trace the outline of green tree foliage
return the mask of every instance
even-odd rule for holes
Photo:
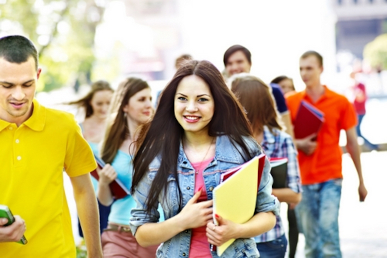
[[[94,39],[96,28],[101,21],[104,12],[105,0],[99,0],[2,0],[0,3],[0,34],[4,36],[8,34],[22,34],[30,38],[36,45],[39,51],[40,65],[42,68],[42,76],[40,81],[39,90],[49,91],[73,83],[78,80],[82,83],[88,83],[95,59],[93,50],[94,44]]]
[[[366,60],[370,63],[372,67],[380,69],[387,70],[387,34],[382,34],[374,39],[374,40],[366,45],[364,49],[363,55],[365,60]]]

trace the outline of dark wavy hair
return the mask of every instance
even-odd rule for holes
[[[140,182],[149,170],[150,163],[159,155],[161,156],[161,162],[160,167],[152,183],[146,203],[147,211],[150,212],[152,208],[157,202],[158,197],[163,189],[165,194],[167,191],[167,182],[168,176],[172,174],[176,179],[179,193],[179,201],[180,209],[182,208],[181,191],[179,187],[177,172],[177,163],[180,143],[184,134],[184,130],[175,118],[174,111],[174,104],[176,91],[179,84],[185,76],[195,75],[203,79],[209,87],[215,103],[214,115],[208,126],[209,128],[208,134],[212,136],[227,135],[233,144],[239,145],[244,153],[241,153],[242,157],[253,158],[241,136],[252,136],[252,130],[242,107],[233,94],[226,85],[224,80],[221,74],[214,65],[207,61],[198,61],[194,60],[185,62],[183,66],[179,68],[173,78],[166,87],[162,93],[158,107],[154,117],[152,121],[144,125],[140,133],[138,140],[139,147],[133,161],[134,171],[131,191],[133,193]]]

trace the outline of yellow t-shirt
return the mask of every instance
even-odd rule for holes
[[[8,206],[14,215],[18,215],[25,220],[27,228],[25,235],[28,241],[28,245],[22,245],[18,243],[0,243],[0,258],[7,258],[24,257],[22,258],[51,257],[59,258],[66,257],[76,257],[71,221],[63,184],[63,169],[71,178],[92,172],[97,167],[92,152],[89,146],[82,136],[81,131],[72,115],[64,112],[45,108],[34,99],[33,103],[34,107],[32,116],[20,126],[0,120],[0,203]]]

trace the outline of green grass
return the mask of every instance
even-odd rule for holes
[[[77,246],[76,247],[76,252],[77,256],[75,257],[80,258],[87,258],[87,252],[84,240],[82,240],[80,244]]]

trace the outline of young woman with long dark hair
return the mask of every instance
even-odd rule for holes
[[[220,182],[220,175],[229,169],[237,167],[263,152],[252,136],[252,130],[240,104],[226,85],[219,71],[209,61],[187,61],[178,71],[162,93],[157,110],[152,122],[145,124],[139,136],[139,147],[134,159],[134,172],[132,186],[133,195],[137,203],[137,208],[132,210],[131,228],[138,242],[144,246],[161,244],[157,251],[157,257],[218,257],[215,251],[210,251],[209,244],[220,245],[230,239],[237,239],[224,253],[221,257],[260,257],[252,237],[270,230],[275,225],[275,217],[273,213],[277,213],[278,201],[271,194],[272,179],[269,172],[270,166],[266,164],[257,196],[255,215],[246,223],[238,224],[216,215],[219,225],[215,226],[212,220],[213,190]],[[156,224],[160,215],[157,211],[158,203],[162,206],[166,220]]]
[[[297,152],[293,144],[291,136],[284,132],[279,121],[280,119],[275,107],[275,103],[271,92],[271,88],[259,79],[251,75],[246,74],[235,77],[231,84],[231,89],[247,112],[247,116],[252,125],[254,138],[260,143],[266,154],[269,158],[288,158],[287,169],[287,188],[273,189],[272,194],[277,197],[279,201],[291,203],[295,205],[301,200],[301,188],[300,175],[297,157]],[[276,216],[276,226],[271,230],[255,238],[261,258],[284,258],[287,245],[287,241],[280,216]]]
[[[144,80],[136,78],[128,78],[120,84],[113,98],[111,108],[112,122],[108,121],[108,128],[102,143],[101,158],[105,161],[106,165],[103,169],[99,171],[98,200],[105,205],[111,205],[111,210],[108,221],[108,225],[102,235],[102,245],[104,257],[108,258],[119,257],[133,257],[146,258],[155,257],[157,246],[153,246],[145,248],[140,246],[130,231],[129,224],[130,210],[136,206],[133,196],[129,195],[121,199],[114,200],[109,185],[114,180],[117,178],[129,189],[131,188],[132,174],[132,155],[135,151],[133,143],[136,139],[136,134],[138,127],[151,119],[153,112],[151,90],[148,84]]]

